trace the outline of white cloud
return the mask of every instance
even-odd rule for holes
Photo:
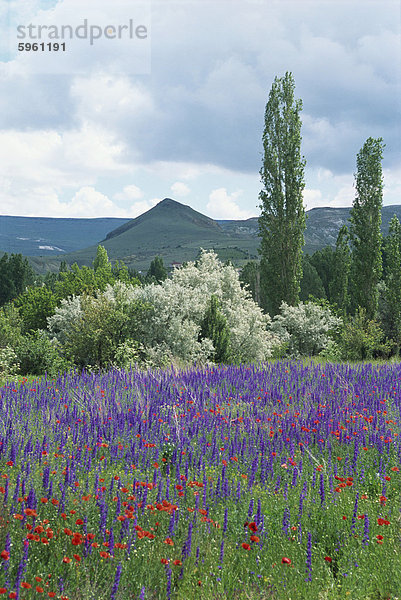
[[[135,203],[131,205],[129,209],[125,212],[128,213],[130,218],[134,218],[146,212],[152,208],[162,200],[159,198],[152,198],[154,199],[140,201]]]
[[[95,122],[104,127],[106,123],[109,128],[118,124],[127,126],[127,119],[132,127],[132,122],[142,122],[146,118],[153,118],[155,111],[154,99],[150,91],[143,84],[135,83],[126,76],[122,75],[118,76],[105,72],[94,72],[88,77],[77,77],[73,80],[70,91],[71,97],[75,100],[78,119]]]
[[[126,216],[106,197],[94,196],[94,188],[99,174],[114,177],[126,175],[130,168],[120,160],[123,148],[109,132],[83,123],[82,128],[64,132],[57,132],[53,130],[35,131],[26,131],[6,130],[0,131],[0,180],[4,183],[0,193],[2,214],[50,216],[107,216],[101,213],[102,206],[109,216]],[[60,196],[78,189],[85,190],[77,193],[70,203],[65,204],[60,201]],[[96,211],[96,215],[92,215],[92,209]],[[121,213],[113,215],[113,210]]]
[[[187,196],[190,192],[191,191],[190,189],[185,183],[177,181],[170,188],[174,195],[178,197],[183,197]]]
[[[333,199],[330,200],[329,205],[331,207],[339,208],[352,206],[355,196],[355,190],[354,186],[350,182],[350,184],[340,187]]]
[[[103,216],[119,216],[121,215],[116,215],[115,206],[111,200],[107,196],[90,186],[84,186],[76,193],[70,202],[64,203],[60,203],[58,208],[62,210],[63,209],[71,216],[94,217],[100,214]]]
[[[122,192],[117,193],[113,196],[115,200],[123,201],[128,200],[128,201],[141,199],[144,194],[142,190],[136,185],[132,184],[133,185],[128,185],[123,188]]]
[[[303,200],[306,211],[317,206],[322,206],[322,194],[321,190],[317,189],[309,189],[305,188],[303,194]]]
[[[61,201],[55,190],[49,186],[39,185],[32,189],[21,188],[22,201],[20,210],[15,211],[15,207],[18,203],[19,195],[7,196],[4,191],[0,191],[0,201],[2,208],[2,214],[32,216],[82,218],[109,217],[115,217],[131,219],[149,210],[159,202],[159,198],[134,202],[129,208],[121,208],[106,195],[92,186],[82,186],[69,201]]]
[[[105,195],[97,191],[92,186],[85,186],[78,190],[70,201],[66,202],[61,201],[55,189],[51,186],[38,184],[33,187],[21,185],[10,194],[3,191],[0,192],[0,200],[2,207],[2,214],[31,216],[64,217],[86,217],[107,216],[126,216],[124,215],[116,215],[113,209],[118,209]],[[18,210],[14,209],[18,206]]]
[[[237,200],[242,194],[242,190],[241,190],[228,194],[226,188],[219,188],[212,191],[209,196],[209,201],[206,207],[207,212],[212,218],[223,219],[246,219],[256,215],[249,211],[243,210],[237,205]]]

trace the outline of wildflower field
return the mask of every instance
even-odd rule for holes
[[[236,599],[382,600],[401,598],[401,399],[401,365],[305,365],[300,362],[281,362],[259,365],[221,366],[175,371],[112,371],[106,374],[66,374],[57,380],[17,381],[0,387],[0,598],[77,600]]]

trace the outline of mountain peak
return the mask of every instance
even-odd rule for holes
[[[107,234],[105,241],[117,237],[130,231],[135,231],[136,235],[141,231],[148,230],[148,235],[156,231],[160,234],[166,236],[172,235],[177,236],[179,231],[187,230],[188,234],[192,233],[195,237],[205,238],[205,233],[211,231],[223,233],[221,228],[216,221],[200,213],[189,206],[167,197],[166,197],[152,208]],[[202,229],[204,235],[200,235]]]

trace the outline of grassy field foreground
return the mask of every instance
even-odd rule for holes
[[[0,387],[0,597],[17,599],[56,598],[60,600],[197,599],[267,599],[376,600],[401,597],[401,474],[400,401],[401,365],[305,365],[301,363],[279,362],[272,364],[140,372],[113,371],[105,375],[67,374],[57,380],[19,381]]]

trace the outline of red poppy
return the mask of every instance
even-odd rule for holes
[[[253,543],[254,542],[258,543],[260,540],[260,538],[258,536],[252,535],[251,534],[250,539]]]
[[[54,592],[49,592],[48,595],[50,598],[54,598],[56,595],[56,593]]]
[[[179,559],[175,560],[174,559],[173,564],[176,566],[181,566],[182,564],[181,560],[177,560]]]
[[[167,537],[165,541],[164,539],[164,543],[170,545],[174,545],[174,543],[172,539],[168,537],[168,539]]]
[[[283,557],[281,561],[281,564],[291,564],[291,559],[287,558],[288,557]]]
[[[5,594],[7,591],[7,589],[3,587],[1,587],[0,590],[0,594]]]
[[[102,551],[99,553],[101,558],[107,558],[109,555],[110,554],[104,551]]]
[[[68,557],[64,557],[63,560],[63,562],[68,564],[69,563],[71,562],[71,558]]]
[[[17,598],[17,596],[16,592],[11,592],[9,596],[9,598],[13,600]]]
[[[167,560],[169,559],[163,558],[161,560],[162,565],[163,564],[168,564],[169,561]]]
[[[37,582],[41,582],[42,580],[42,578],[37,576],[35,576],[35,581]]]
[[[9,556],[10,556],[9,552],[8,552],[5,550],[3,550],[0,554],[1,558],[4,560],[9,560]]]
[[[83,540],[80,534],[74,534],[74,536],[72,540],[71,541],[72,545],[77,546],[78,546],[83,543]]]
[[[326,556],[325,555],[324,560],[330,563],[332,562],[332,558],[328,556]]]
[[[77,519],[76,521],[76,525],[83,525],[84,523],[85,522],[81,519]]]
[[[74,559],[78,562],[82,561],[81,560],[81,559],[80,555],[76,554],[73,554]]]
[[[22,588],[27,589],[31,589],[32,587],[32,585],[26,582],[22,582],[21,585]]]
[[[255,522],[252,522],[248,523],[248,528],[253,532],[257,532],[258,530],[258,528]]]
[[[245,550],[250,550],[251,548],[251,546],[247,543],[242,543],[242,548]]]
[[[383,540],[384,539],[382,535],[378,535],[376,536],[378,540]]]
[[[44,591],[44,589],[42,587],[38,586],[36,586],[36,592],[39,593],[43,593]]]

